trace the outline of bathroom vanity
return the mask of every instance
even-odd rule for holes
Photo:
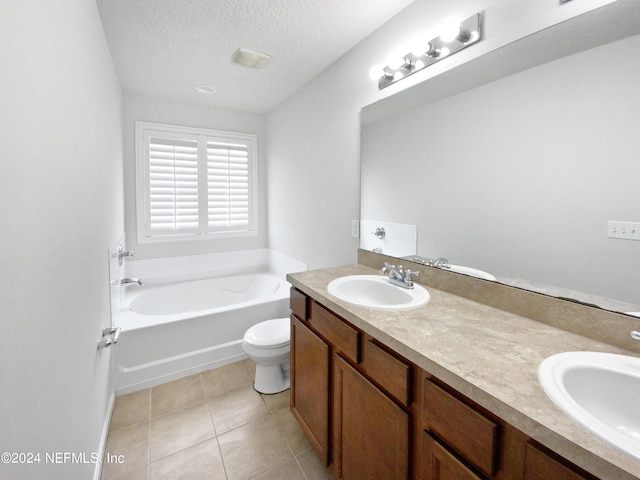
[[[336,278],[348,275],[376,274],[377,269],[362,264],[291,274],[287,277],[291,284],[291,409],[317,453],[336,479],[497,480],[547,480],[640,479],[640,463],[606,444],[573,421],[550,401],[537,382],[537,366],[546,356],[563,351],[586,350],[630,354],[628,350],[435,288],[433,284],[421,283],[428,289],[432,299],[422,307],[401,311],[372,310],[343,302],[328,294],[327,285]],[[427,266],[420,277],[432,283]]]

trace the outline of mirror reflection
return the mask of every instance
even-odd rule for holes
[[[489,273],[503,283],[582,301],[622,312],[640,311],[640,241],[612,237],[640,225],[640,138],[638,134],[640,105],[640,36],[636,30],[631,36],[570,55],[447,97],[425,99],[424,88],[412,96],[408,90],[402,99],[404,106],[411,97],[413,107],[382,116],[375,104],[362,110],[361,248],[401,257],[414,254],[434,260],[444,256],[450,264]],[[375,229],[384,228],[386,237],[379,239]],[[482,68],[481,59],[475,67]]]

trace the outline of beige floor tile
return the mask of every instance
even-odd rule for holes
[[[284,464],[276,467],[275,467],[262,474],[255,477],[251,480],[306,480],[306,478],[295,459],[294,459]]]
[[[113,480],[149,480],[148,470],[148,466],[144,466],[131,472],[128,472],[122,475],[112,479]],[[103,472],[102,480],[106,480]]]
[[[246,387],[240,390],[237,390],[228,394],[211,398],[208,401],[215,429],[217,435],[228,431],[246,424],[254,420],[270,414],[260,394],[254,391],[252,387]]]
[[[333,478],[324,464],[320,460],[316,453],[313,449],[310,449],[298,456],[296,458],[305,475],[308,480],[333,480]]]
[[[169,456],[163,458],[151,464],[149,470],[149,480],[227,480],[217,440],[214,438]]]
[[[312,447],[294,416],[289,409],[282,409],[272,415],[277,423],[294,456],[297,456]]]
[[[102,480],[222,479],[237,480],[247,479],[266,480],[330,480],[329,473],[319,460],[290,411],[290,391],[272,395],[261,395],[253,389],[254,362],[247,359],[240,362],[155,387],[116,398],[106,450],[110,455],[124,455],[124,463],[103,464]]]
[[[205,402],[155,418],[151,420],[149,440],[149,458],[151,462],[180,451],[214,437],[215,435],[207,404]]]
[[[110,425],[110,431],[116,430],[139,423],[148,422],[150,414],[150,388],[144,390],[116,397]]]
[[[272,416],[267,416],[218,436],[222,456],[229,480],[248,480],[277,466],[289,462],[293,457]]]
[[[225,394],[252,385],[253,381],[247,370],[241,361],[203,372],[202,377],[206,398]]]
[[[151,392],[151,413],[153,417],[165,414],[177,409],[182,409],[204,400],[204,393],[201,375],[196,374],[171,382],[152,387]]]
[[[106,443],[105,452],[109,457],[116,458],[121,455],[123,459],[123,463],[115,462],[103,463],[102,480],[110,480],[129,475],[144,467],[146,469],[148,462],[148,457],[149,423],[140,423],[129,427],[110,432]]]
[[[271,413],[277,412],[278,410],[286,408],[287,410],[290,406],[290,388],[282,392],[275,394],[262,394],[263,399],[268,408]]]
[[[250,375],[253,381],[255,381],[255,376],[256,366],[255,362],[248,358],[241,361],[242,365],[243,364]]]

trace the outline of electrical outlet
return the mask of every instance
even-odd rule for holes
[[[352,237],[355,238],[359,238],[360,236],[360,231],[359,220],[352,220]]]
[[[607,236],[610,238],[616,238],[634,240],[640,240],[640,223],[636,222],[609,221],[608,223]]]

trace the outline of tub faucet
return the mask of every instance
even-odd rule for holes
[[[411,275],[418,275],[418,272],[412,271],[409,269],[404,270],[403,265],[396,266],[385,262],[384,266],[379,270],[380,274],[388,274],[388,278],[389,282],[400,287],[409,289],[413,289],[414,287]]]
[[[121,285],[134,284],[141,286],[143,285],[142,281],[138,278],[123,278],[119,281]]]
[[[116,252],[112,254],[112,257],[118,259],[118,263],[120,266],[123,264],[123,260],[126,259],[130,259],[134,256],[134,252],[132,251],[125,251],[123,246],[119,245]]]
[[[443,268],[451,268],[447,259],[443,257],[440,257],[435,260],[432,260],[429,265],[434,267]]]

